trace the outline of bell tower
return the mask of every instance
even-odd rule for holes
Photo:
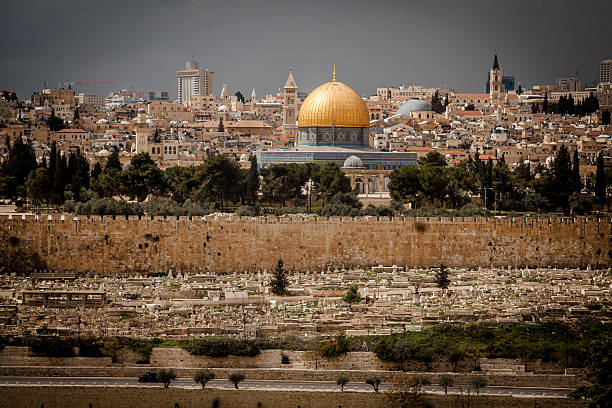
[[[296,124],[297,110],[297,86],[292,73],[291,69],[289,75],[284,87],[283,112],[283,121],[282,130],[283,136],[294,142],[296,141],[296,136],[297,128]]]
[[[503,69],[499,66],[497,54],[495,54],[492,69],[491,67],[489,80],[490,84],[490,99],[499,101],[501,96],[502,91],[502,87]]]

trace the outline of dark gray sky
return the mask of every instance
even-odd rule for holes
[[[597,80],[600,60],[612,57],[612,0],[577,1],[545,0],[512,1],[402,0],[393,1],[291,0],[266,1],[128,0],[2,0],[0,8],[3,19],[0,29],[0,88],[15,88],[22,98],[41,88],[46,79],[51,87],[60,81],[117,80],[111,85],[80,87],[76,90],[103,95],[114,89],[134,87],[141,90],[166,89],[176,96],[176,72],[193,53],[201,64],[216,71],[214,87],[217,95],[225,82],[232,94],[240,89],[248,98],[253,87],[259,98],[283,85],[291,67],[300,90],[308,91],[329,79],[332,63],[337,65],[338,78],[362,94],[371,94],[379,87],[413,83],[428,86],[448,86],[460,91],[483,92],[488,68],[496,51],[507,75],[514,75],[523,86],[553,82],[556,76],[573,74],[578,66],[582,79],[589,84]]]

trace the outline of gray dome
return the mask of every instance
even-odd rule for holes
[[[359,157],[352,155],[345,160],[343,164],[343,168],[362,168],[364,167],[362,161]]]
[[[398,115],[406,114],[409,115],[413,111],[427,111],[431,110],[431,106],[427,101],[419,99],[410,99],[402,104],[398,109],[396,113]]]

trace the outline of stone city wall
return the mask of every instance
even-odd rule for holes
[[[385,398],[385,393],[340,391],[288,391],[204,389],[171,387],[166,389],[160,387],[64,386],[0,385],[0,391],[3,396],[0,407],[23,408],[39,407],[50,408],[80,407],[101,408],[126,408],[139,407],[162,408],[193,408],[210,407],[214,398],[218,399],[220,407],[303,408],[379,408],[385,408],[389,406]],[[470,406],[474,408],[489,407],[521,408],[544,407],[553,408],[586,407],[586,402],[577,402],[564,398],[526,397],[522,398],[490,396],[472,397]],[[452,395],[447,396],[429,394],[426,399],[439,408],[450,408],[458,406],[458,396]]]
[[[320,218],[299,216],[244,218],[228,215],[171,219],[130,216],[96,217],[46,216],[0,216],[0,270],[27,271],[36,268],[110,274],[148,272],[239,272],[272,269],[280,257],[288,269],[297,270],[383,265],[426,267],[443,263],[450,266],[465,267],[516,266],[606,267],[611,264],[611,223],[609,219],[581,218],[544,219],[528,218],[408,218],[342,217]]]

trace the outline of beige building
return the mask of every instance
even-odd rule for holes
[[[147,104],[147,114],[157,119],[165,119],[177,121],[184,121],[193,122],[194,118],[193,112],[188,111],[184,106],[164,101],[152,101]]]
[[[48,101],[52,104],[58,104],[75,105],[75,94],[74,90],[68,89],[43,89],[42,92],[43,98]]]

